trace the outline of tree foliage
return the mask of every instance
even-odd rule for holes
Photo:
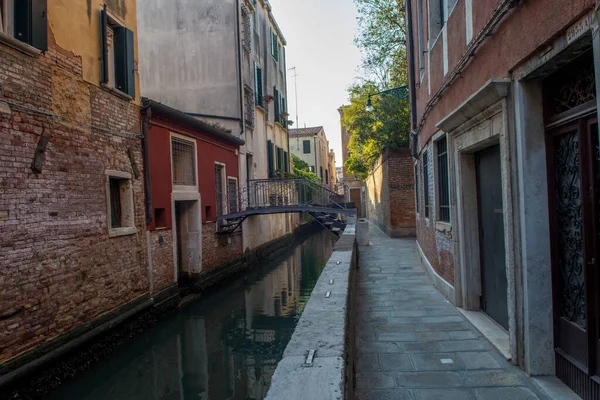
[[[294,154],[291,153],[293,162],[293,170],[290,176],[294,178],[300,178],[315,182],[320,182],[320,180],[315,173],[311,172],[308,163],[307,163]]]
[[[367,113],[366,106],[368,95],[398,86],[405,85],[408,77],[406,55],[406,26],[404,0],[354,0],[359,13],[359,28],[355,41],[362,54],[364,75],[355,83],[349,87],[350,105],[345,107],[342,123],[351,133],[349,148],[350,155],[346,162],[349,171],[364,179],[375,165],[384,148],[394,148],[408,145],[409,122],[410,118],[408,101],[398,99],[389,94],[372,96],[373,111]]]
[[[363,60],[363,68],[367,75],[367,79],[375,81],[381,86],[396,86],[404,84],[407,80],[406,43],[406,37],[407,31],[405,15],[404,0],[354,0],[359,14],[358,21],[359,28],[354,42],[361,51]]]

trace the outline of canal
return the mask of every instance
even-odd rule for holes
[[[262,399],[266,396],[272,376],[314,287],[333,249],[335,236],[324,230],[309,237],[277,260],[256,269],[169,316],[139,336],[132,342],[121,347],[112,355],[58,388],[50,398],[60,400],[142,399],[215,400],[232,399],[239,400]]]

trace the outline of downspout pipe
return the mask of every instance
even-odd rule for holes
[[[408,34],[409,56],[409,66],[410,70],[409,77],[409,93],[410,97],[411,119],[411,130],[415,131],[417,126],[416,92],[416,86],[414,46],[414,36],[412,27],[413,23],[412,16],[412,0],[406,0],[406,9],[408,24]]]
[[[144,170],[144,182],[146,217],[146,225],[149,225],[152,221],[153,214],[152,209],[152,197],[150,177],[149,155],[148,132],[148,127],[152,112],[149,103],[143,107],[144,113],[144,117],[142,121],[142,146]]]
[[[242,51],[241,45],[240,24],[240,15],[241,9],[240,0],[236,0],[236,28],[237,48],[238,70],[239,99],[240,109],[240,138],[243,139],[244,133],[245,120],[244,99],[244,91],[242,73],[242,59],[241,55]]]

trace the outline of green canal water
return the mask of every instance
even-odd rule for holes
[[[151,400],[155,399],[184,400],[239,400],[262,399],[266,396],[272,376],[308,299],[333,249],[334,237],[329,231],[323,231],[309,237],[302,243],[274,262],[261,266],[218,290],[168,317],[107,358],[60,387],[52,394],[51,399],[70,400]]]

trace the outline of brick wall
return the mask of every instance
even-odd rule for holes
[[[207,270],[226,263],[242,256],[243,252],[242,235],[239,231],[231,235],[216,235],[216,225],[213,221],[202,225],[202,267],[203,271]]]
[[[140,132],[137,106],[83,80],[81,59],[51,43],[45,55],[30,57],[0,43],[0,100],[63,117],[57,118],[11,105],[12,114],[0,114],[0,365],[7,360],[65,333],[147,293],[149,287],[147,267],[144,214],[143,167],[139,136],[122,132]],[[136,234],[109,238],[105,170],[110,169],[134,174],[127,153],[128,148],[132,150],[140,175],[132,180]],[[39,138],[42,133],[49,138],[42,173],[33,173],[30,167]]]
[[[427,189],[429,193],[429,218],[425,218],[424,205],[424,182],[423,175],[424,171],[422,163],[423,157],[422,153],[418,165],[419,181],[418,193],[420,205],[420,212],[416,214],[417,236],[418,243],[427,259],[435,271],[447,281],[451,284],[454,284],[454,266],[453,243],[452,232],[441,226],[436,227],[437,210],[436,205],[435,180],[434,166],[435,168],[433,147],[430,142],[423,150],[423,153],[428,151],[429,180]]]
[[[148,231],[150,238],[150,247],[152,262],[152,274],[153,292],[155,293],[176,283],[173,260],[173,237],[171,229],[160,229],[152,231]]]
[[[409,147],[398,149],[386,149],[382,155],[378,164],[371,175],[366,179],[367,195],[367,217],[379,226],[389,235],[393,237],[416,236],[415,223],[415,207],[413,161]]]

